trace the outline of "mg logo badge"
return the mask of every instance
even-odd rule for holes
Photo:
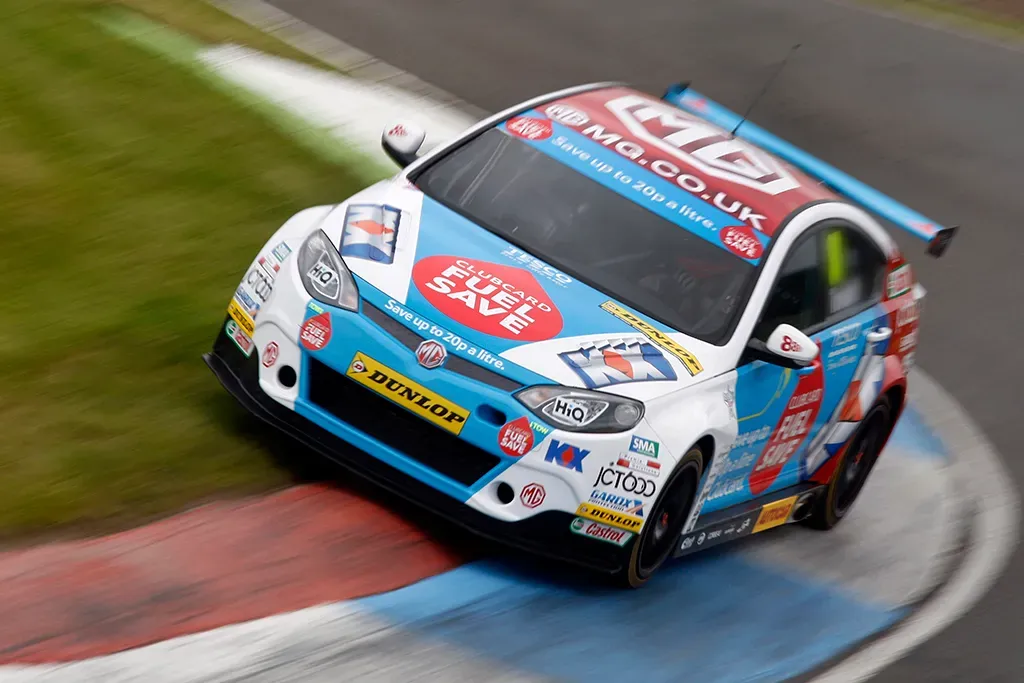
[[[446,349],[441,343],[434,340],[425,340],[417,347],[416,356],[419,364],[428,369],[434,369],[443,365],[446,360],[448,354]]]

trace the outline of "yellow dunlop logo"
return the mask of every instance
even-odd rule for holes
[[[255,328],[253,318],[232,298],[227,309],[229,315],[242,329],[249,337],[253,336]]]
[[[788,498],[768,504],[762,507],[760,514],[751,533],[756,533],[785,524],[794,505],[797,499],[796,495]]]
[[[575,512],[579,516],[631,531],[636,531],[642,526],[643,522],[642,518],[624,514],[599,506],[587,503],[582,503]]]
[[[666,334],[658,330],[648,323],[611,301],[607,301],[600,305],[602,309],[618,318],[643,334],[656,344],[664,349],[680,360],[691,376],[695,376],[704,369],[696,357]]]
[[[470,412],[453,403],[375,360],[361,353],[357,352],[346,374],[355,381],[429,421],[454,434],[460,433]]]

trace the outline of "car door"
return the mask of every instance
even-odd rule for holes
[[[704,509],[708,512],[721,509],[795,482],[799,477],[799,466],[789,466],[795,448],[799,447],[814,421],[823,381],[820,362],[801,370],[792,370],[744,355],[738,363],[735,398],[738,427],[738,435],[710,490]],[[792,245],[768,297],[753,336],[764,341],[779,323],[788,323],[806,332],[822,328],[825,322],[826,291],[822,249],[818,230],[812,228]]]
[[[824,381],[822,403],[812,429],[813,435],[802,454],[800,478],[808,478],[845,443],[865,412],[877,397],[884,375],[884,354],[892,331],[887,328],[888,314],[881,305],[886,259],[881,249],[867,234],[851,224],[839,223],[824,226],[820,231],[825,288],[825,328],[815,337],[819,344]]]

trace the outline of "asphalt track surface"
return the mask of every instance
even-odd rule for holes
[[[752,120],[940,221],[965,226],[947,255],[937,262],[924,256],[922,244],[897,236],[928,290],[918,362],[963,404],[1005,458],[1019,491],[1024,488],[1024,460],[1018,457],[1018,389],[1024,376],[1024,355],[1017,352],[1024,334],[1022,259],[1024,255],[1024,153],[1024,52],[828,0],[651,0],[641,3],[606,0],[430,0],[272,0],[280,9],[482,108],[495,111],[536,94],[582,82],[622,79],[658,95],[668,83],[683,80],[730,108],[743,112],[793,44],[802,45],[751,115]],[[1002,578],[969,614],[878,677],[885,681],[1016,681],[1024,678],[1024,650],[1019,645],[1024,616],[1024,554],[1016,552]]]

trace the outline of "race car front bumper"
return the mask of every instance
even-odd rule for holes
[[[545,511],[516,522],[503,521],[484,514],[404,473],[268,397],[259,386],[259,354],[245,357],[226,333],[223,324],[211,352],[204,355],[204,360],[228,392],[255,416],[290,435],[308,447],[367,480],[409,500],[459,526],[485,538],[538,555],[610,574],[618,572],[625,566],[629,545],[623,548],[572,533],[570,525],[575,515],[563,511]],[[348,426],[360,431],[365,441],[378,444],[381,449],[393,448],[407,436],[400,433],[391,434],[387,444],[359,425],[349,422]],[[338,419],[344,419],[344,413],[339,412]]]

